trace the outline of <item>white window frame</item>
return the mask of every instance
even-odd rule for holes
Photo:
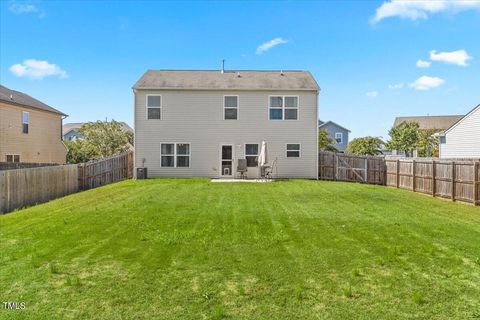
[[[146,94],[145,102],[146,106],[146,120],[163,120],[163,96],[160,94]],[[160,107],[149,107],[148,104],[148,97],[150,97],[151,96],[159,96],[160,98]],[[160,110],[160,119],[149,119],[148,116],[148,109],[150,109],[150,108],[154,109],[159,108]]]
[[[258,159],[260,151],[261,145],[260,147],[260,143],[245,143],[244,146],[244,156],[246,160],[248,158],[246,157],[251,157],[256,156],[257,158],[257,166],[253,167],[249,167],[248,164],[248,160],[247,163],[247,168],[254,168],[258,167]],[[257,145],[257,154],[248,154],[247,156],[247,145]]]
[[[240,102],[239,99],[239,95],[224,95],[223,98],[223,120],[230,121],[240,120],[239,119],[239,106]],[[237,118],[235,119],[226,119],[225,117],[225,113],[226,109],[235,109],[231,107],[226,107],[226,97],[236,97],[237,99],[237,108],[236,106],[237,114]]]
[[[343,142],[343,133],[341,132],[336,132],[335,135],[335,142],[338,144],[342,144]],[[338,136],[340,137],[340,141],[338,143],[337,139],[337,135]]]
[[[30,121],[29,112],[25,111],[22,111],[22,133],[24,134],[28,134],[29,132],[29,127]],[[24,132],[23,126],[26,124],[27,126],[27,132]],[[25,123],[24,119],[24,116],[26,115],[27,120]]]
[[[12,156],[12,162],[8,162],[11,163],[18,163],[22,162],[20,161],[21,159],[20,154],[5,154],[5,162],[7,162],[7,158],[8,156]],[[18,156],[19,161],[15,161],[15,156]]]
[[[285,158],[288,159],[300,159],[302,156],[302,151],[301,153],[302,148],[301,143],[290,142],[285,144]],[[288,155],[288,151],[297,151],[299,152],[299,156],[297,157],[289,157]],[[297,150],[290,150],[288,149],[288,145],[292,145],[290,144],[295,144],[299,145],[299,149]]]
[[[300,109],[300,99],[298,95],[269,95],[268,98],[268,120],[271,121],[298,121],[300,117],[299,113]],[[272,97],[281,97],[282,99],[282,107],[280,108],[276,107],[272,108],[270,104],[271,98]],[[297,118],[295,119],[285,119],[285,110],[288,109],[296,109],[297,111]],[[282,119],[271,119],[270,116],[270,110],[273,109],[281,109],[282,111]],[[290,98],[288,97],[293,97],[297,98],[297,107],[295,108],[290,107],[286,107],[285,102],[285,98]]]
[[[161,142],[160,145],[160,167],[163,168],[190,168],[191,166],[191,143],[183,142]],[[177,156],[188,156],[189,158],[189,165],[185,167],[186,166],[178,167],[177,164]],[[169,166],[163,166],[162,163],[162,156],[173,156],[174,158],[174,165],[173,167]],[[189,145],[188,150],[188,154],[177,154],[177,145],[180,144],[185,144]],[[162,145],[165,144],[173,144],[173,154],[162,154]]]

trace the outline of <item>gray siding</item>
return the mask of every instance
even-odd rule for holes
[[[234,144],[234,159],[244,158],[244,143],[261,143],[263,139],[267,142],[267,159],[270,164],[277,158],[278,170],[273,177],[292,178],[317,178],[317,95],[316,91],[306,92],[285,91],[279,92],[249,91],[137,90],[135,94],[135,166],[140,167],[144,158],[149,177],[220,177],[220,144]],[[295,95],[299,97],[299,120],[279,121],[268,120],[268,103],[269,95]],[[160,143],[191,143],[191,159],[189,168],[161,168],[160,163]],[[162,120],[146,120],[146,98],[146,94],[162,94]],[[224,95],[239,95],[239,113],[238,120],[223,120],[223,103]],[[287,143],[301,143],[301,158],[286,158],[285,151]],[[258,169],[249,168],[247,175],[253,178],[258,176]]]
[[[336,143],[333,145],[336,149],[340,151],[345,152],[348,144],[349,138],[349,131],[344,129],[344,128],[338,126],[334,123],[330,122],[328,122],[318,128],[321,129],[327,130],[327,131],[332,139],[335,139],[335,133],[342,133],[343,135],[343,139],[342,143]]]
[[[456,125],[446,133],[444,143],[440,143],[440,158],[480,158],[480,105],[477,108],[464,118]]]

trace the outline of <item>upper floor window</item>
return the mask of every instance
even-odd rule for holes
[[[245,156],[247,164],[247,167],[256,167],[259,165],[258,164],[259,144],[245,144]]]
[[[22,131],[24,134],[28,134],[29,130],[29,112],[22,112]]]
[[[160,95],[147,95],[147,119],[161,119],[162,109],[162,96]]]
[[[269,101],[269,120],[298,120],[298,96],[270,96]]]
[[[161,143],[161,167],[190,167],[190,144],[182,143]]]
[[[237,120],[238,118],[238,96],[224,96],[224,119],[227,120]]]
[[[299,158],[300,156],[300,144],[287,144],[286,147],[286,157],[289,158]]]
[[[336,143],[340,144],[343,143],[343,133],[339,132],[335,133],[335,139]]]

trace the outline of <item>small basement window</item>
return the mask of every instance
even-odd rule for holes
[[[6,162],[16,162],[16,163],[20,162],[20,155],[15,155],[9,154],[11,155],[6,155]]]
[[[160,120],[161,119],[162,111],[162,96],[160,95],[147,95],[147,119],[156,119]]]
[[[300,156],[300,144],[287,144],[286,147],[286,157],[289,158],[299,158]]]
[[[224,120],[237,120],[238,118],[238,96],[225,96],[224,99]]]

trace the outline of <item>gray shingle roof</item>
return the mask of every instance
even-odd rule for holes
[[[67,115],[58,110],[53,108],[38,100],[24,93],[18,91],[12,90],[0,84],[0,101],[4,101],[4,102],[16,104],[36,109],[50,112],[59,114],[64,116],[68,116]]]
[[[319,91],[319,86],[309,71],[257,71],[243,70],[233,71],[229,70],[222,73],[218,70],[148,70],[136,83],[133,87],[135,89],[157,89],[194,90],[289,90],[312,91]]]
[[[81,126],[88,122],[85,122],[81,123],[67,123],[63,124],[62,129],[63,135],[64,135],[73,129],[80,129]],[[133,134],[133,130],[127,123],[123,122],[119,122],[125,131],[132,132]]]
[[[419,124],[419,129],[426,130],[433,129],[440,130],[444,130],[448,128],[463,117],[463,115],[443,115],[441,116],[417,116],[399,117],[395,118],[395,123],[394,121],[393,127],[397,127],[404,122],[415,122]]]

